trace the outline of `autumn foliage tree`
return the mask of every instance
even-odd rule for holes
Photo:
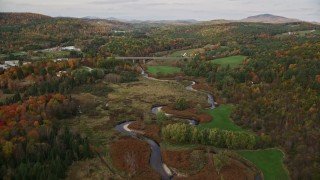
[[[56,119],[75,115],[77,108],[73,100],[69,97],[64,96],[60,94],[50,94],[37,97],[30,97],[23,101],[9,105],[0,107],[0,159],[1,165],[0,176],[15,179],[27,178],[34,179],[49,177],[56,178],[64,178],[66,167],[72,163],[72,161],[92,157],[92,152],[89,144],[87,140],[82,138],[77,134],[71,133],[68,128],[60,127],[55,123]]]

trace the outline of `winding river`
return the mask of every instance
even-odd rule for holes
[[[160,146],[156,142],[151,139],[147,138],[136,132],[129,129],[128,126],[135,121],[131,121],[129,122],[125,122],[116,126],[116,130],[120,131],[121,132],[134,138],[137,138],[142,140],[148,143],[151,149],[150,164],[152,168],[158,172],[163,180],[167,180],[171,179],[171,175],[168,170],[164,170],[168,168],[163,164],[161,156]]]
[[[151,139],[150,139],[135,131],[128,128],[129,125],[135,121],[128,121],[130,122],[125,122],[120,124],[115,127],[115,129],[122,133],[132,137],[135,138],[142,140],[148,143],[151,149],[150,164],[152,168],[158,172],[163,180],[168,180],[172,179],[172,174],[170,170],[162,161],[160,147],[156,142]],[[198,91],[199,92],[206,94],[208,97],[208,103],[212,105],[211,106],[210,109],[211,109],[215,108],[215,104],[213,96],[209,93],[202,91]],[[148,76],[142,68],[141,69],[141,73],[143,77],[151,80],[162,81],[171,81],[169,80],[162,80],[151,77]],[[155,114],[161,111],[162,106],[158,106],[156,107],[152,107],[151,111]],[[186,119],[189,123],[189,124],[194,126],[198,124],[198,121],[194,119]],[[186,87],[185,89],[191,91],[197,91],[191,87],[197,83],[193,81],[192,80],[192,84]],[[173,115],[165,113],[167,117],[171,116]]]

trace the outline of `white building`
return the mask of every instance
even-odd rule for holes
[[[13,67],[15,66],[19,66],[19,60],[8,60],[10,61],[5,61],[5,65]]]

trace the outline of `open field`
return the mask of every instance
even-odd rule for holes
[[[219,64],[224,67],[230,66],[230,68],[233,68],[239,66],[244,60],[246,56],[238,55],[237,56],[233,56],[222,58],[211,60],[211,62],[215,64]]]
[[[148,72],[149,72],[154,75],[157,75],[158,73],[167,74],[171,74],[178,73],[182,70],[181,69],[177,67],[167,66],[148,66],[148,69],[147,67]]]
[[[31,59],[34,60],[46,58],[61,58],[68,57],[70,53],[69,51],[48,51],[42,52],[38,51],[40,52],[35,52],[32,54],[30,56]],[[29,56],[28,52],[25,52],[24,51],[20,52],[12,53],[13,55],[17,57],[22,56]],[[9,54],[0,54],[0,59],[4,59],[9,57]]]
[[[150,66],[171,66],[184,65],[182,64],[186,61],[182,59],[180,60],[174,59],[169,61],[167,60],[152,60],[147,62],[147,65]]]
[[[236,131],[244,131],[243,129],[235,124],[234,123],[230,117],[230,115],[234,107],[233,105],[227,104],[223,104],[225,105],[220,105],[220,106],[212,110],[205,110],[203,111],[213,117],[213,120],[207,123],[202,123],[197,126],[200,128],[217,128],[225,130]]]
[[[276,149],[267,149],[263,150],[245,150],[235,151],[239,154],[252,162],[263,172],[265,180],[270,180],[279,179],[284,180],[289,179],[288,176],[287,172],[284,167],[283,162],[283,154],[280,150]]]
[[[110,109],[123,109],[127,111],[133,111],[137,112],[140,111],[147,114],[151,111],[151,106],[155,104],[162,105],[166,105],[174,102],[178,99],[184,97],[188,102],[192,102],[192,104],[200,104],[207,101],[206,95],[200,93],[194,92],[186,91],[184,86],[182,84],[171,81],[165,82],[150,80],[141,77],[139,82],[130,83],[126,84],[113,84],[111,87],[115,90],[107,96],[110,103]]]

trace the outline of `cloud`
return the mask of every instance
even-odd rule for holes
[[[93,1],[88,3],[91,4],[98,5],[109,4],[123,4],[128,3],[137,2],[140,0],[106,0],[102,1]]]
[[[149,3],[145,4],[142,5],[146,6],[161,6],[170,5],[167,3]]]
[[[311,11],[315,9],[312,8],[300,8],[301,11]]]
[[[320,13],[318,12],[310,12],[312,13],[307,13],[307,15],[318,16],[320,15]],[[320,22],[319,19],[318,21]]]

